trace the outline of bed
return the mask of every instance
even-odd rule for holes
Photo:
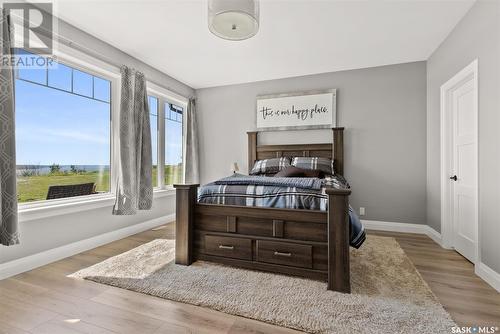
[[[176,184],[176,255],[175,260],[177,264],[188,265],[197,260],[210,261],[245,268],[298,276],[327,281],[327,289],[346,293],[350,293],[349,245],[353,240],[348,198],[351,192],[346,182],[322,183],[321,189],[307,190],[300,187],[284,187],[279,184],[262,188],[258,191],[245,183],[238,183],[245,176],[235,175],[228,184],[211,183],[199,189],[199,184]],[[270,158],[289,157],[321,157],[334,160],[335,174],[344,175],[343,128],[332,128],[333,143],[293,145],[258,145],[258,132],[248,132],[248,165],[250,170],[256,161]],[[356,240],[365,237],[362,229]]]

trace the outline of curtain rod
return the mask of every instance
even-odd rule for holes
[[[80,51],[92,57],[96,58],[117,68],[121,68],[120,67],[125,64],[118,63],[113,60],[107,56],[100,53],[91,49],[81,45],[66,38],[61,36],[57,36],[58,42],[61,42],[69,47]],[[177,91],[168,86],[154,81],[149,79],[146,80],[156,85],[164,88],[188,100],[193,96],[185,96],[184,94]]]

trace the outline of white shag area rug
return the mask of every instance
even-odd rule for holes
[[[368,236],[367,241],[359,250],[351,249],[351,270],[352,294],[345,294],[326,290],[326,283],[307,279],[242,269],[200,261],[188,266],[174,265],[174,244],[173,240],[158,239],[70,275],[75,278],[82,278],[167,299],[206,307],[230,314],[241,316],[312,333],[449,333],[455,324],[425,283],[395,239],[386,237]]]

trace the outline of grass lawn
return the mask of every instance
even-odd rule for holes
[[[56,185],[66,185],[88,183],[92,182],[96,184],[96,190],[99,192],[110,192],[110,175],[109,171],[100,172],[66,173],[59,173],[25,177],[19,176],[17,180],[18,203],[42,200],[46,199],[49,186]],[[182,183],[182,165],[175,166],[167,165],[165,168],[165,184]],[[157,169],[155,165],[153,169],[152,181],[153,179],[153,187],[157,187]]]
[[[96,191],[109,192],[109,170],[102,173],[96,172],[87,172],[79,174],[70,173],[66,174],[58,174],[52,175],[52,174],[24,177],[18,177],[17,184],[18,202],[25,202],[41,200],[45,200],[46,198],[49,186],[56,185],[64,185],[88,183],[92,182],[96,184]]]
[[[166,165],[165,168],[165,174],[164,172],[165,178],[165,183],[166,185],[170,185],[183,182],[183,172],[182,174],[183,168],[181,164],[179,165]]]

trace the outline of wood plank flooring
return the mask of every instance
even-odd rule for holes
[[[244,333],[279,334],[299,332],[252,320],[230,315],[191,305],[171,301],[91,282],[69,279],[66,275],[158,238],[174,239],[174,224],[167,224],[161,229],[147,231],[50,264],[5,280],[0,281],[0,334],[89,333],[139,333],[143,334],[212,333],[240,334]],[[373,234],[395,237],[413,262],[422,276],[458,324],[466,326],[477,325],[500,326],[500,294],[475,275],[472,264],[455,252],[443,249],[426,236],[413,234],[369,232]]]

